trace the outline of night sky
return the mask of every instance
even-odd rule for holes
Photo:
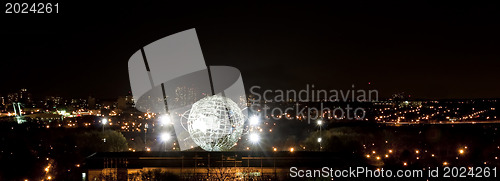
[[[253,85],[274,89],[304,89],[306,84],[314,84],[317,89],[348,89],[353,83],[358,88],[377,89],[383,98],[402,91],[414,98],[438,99],[447,98],[500,98],[500,8],[499,4],[472,2],[465,3],[453,2],[439,4],[419,1],[400,3],[361,2],[325,4],[301,4],[279,3],[257,5],[253,4],[206,3],[170,4],[128,3],[114,4],[60,1],[60,14],[0,14],[1,23],[0,34],[2,43],[0,77],[2,95],[27,87],[36,96],[53,95],[84,98],[90,95],[102,98],[114,98],[130,92],[127,63],[131,55],[142,47],[160,38],[191,28],[196,28],[207,64],[233,66],[241,70],[246,89]]]

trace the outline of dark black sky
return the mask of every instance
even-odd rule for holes
[[[360,88],[378,89],[383,97],[398,92],[405,92],[419,98],[500,98],[500,51],[500,8],[499,3],[461,2],[434,3],[421,1],[389,3],[355,1],[348,3],[319,4],[309,3],[236,4],[230,3],[199,3],[191,2],[186,4],[168,3],[163,4],[143,3],[101,3],[60,1],[60,14],[19,15],[1,14],[1,62],[0,77],[2,94],[24,88],[30,89],[35,96],[54,95],[73,97],[85,97],[89,95],[108,98],[126,94],[129,90],[127,63],[130,56],[141,47],[168,35],[195,27],[208,65],[227,65],[240,68],[246,88],[255,85],[275,89],[302,89],[308,83],[322,89],[345,89],[354,84]]]

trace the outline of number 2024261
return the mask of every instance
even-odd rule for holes
[[[59,13],[59,5],[58,3],[52,4],[54,3],[6,3],[5,6],[5,13],[8,14],[42,14]]]

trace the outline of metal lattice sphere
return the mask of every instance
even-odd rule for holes
[[[228,98],[217,95],[206,97],[194,103],[190,111],[187,122],[188,131],[193,141],[204,150],[209,151],[226,151],[232,148],[239,139],[243,132],[243,129],[245,118],[241,110],[235,102]]]

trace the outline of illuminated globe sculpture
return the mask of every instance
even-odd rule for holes
[[[187,128],[191,138],[198,146],[207,151],[226,151],[232,148],[242,135],[244,126],[245,118],[241,110],[235,102],[228,98],[217,95],[206,97],[194,103],[190,111],[187,122]]]

